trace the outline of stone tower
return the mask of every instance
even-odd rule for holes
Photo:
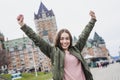
[[[57,28],[55,16],[52,10],[48,10],[42,2],[41,1],[40,6],[38,10],[38,12],[36,15],[34,12],[34,18],[36,30],[38,34],[42,37],[48,42],[51,44],[55,43],[54,42],[55,37],[57,30]]]

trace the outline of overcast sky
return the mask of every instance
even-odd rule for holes
[[[119,37],[120,31],[120,8],[119,10],[120,4],[120,0],[11,0],[0,0],[0,31],[4,34],[5,38],[5,41],[7,37],[10,40],[19,38],[23,37],[23,33],[24,34],[20,29],[20,27],[18,24],[16,20],[16,18],[19,14],[23,14],[25,18],[25,23],[32,27],[34,31],[36,31],[34,21],[34,13],[37,13],[39,6],[41,2],[42,1],[45,6],[49,9],[52,9],[55,15],[58,29],[59,30],[62,28],[68,28],[74,36],[78,37],[78,36],[81,32],[90,19],[89,12],[91,10],[93,10],[95,12],[97,19],[97,21],[93,30],[89,37],[89,38],[93,38],[94,33],[97,32],[99,36],[100,36],[105,40],[106,44],[106,46],[112,56],[120,55],[118,53],[120,50],[119,45],[120,47],[120,35]]]

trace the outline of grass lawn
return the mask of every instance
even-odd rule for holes
[[[52,79],[52,74],[50,73],[39,72],[37,73],[38,75],[36,78],[35,73],[22,73],[22,78],[18,79],[15,80],[47,80]],[[3,74],[2,77],[6,78],[10,80],[11,80],[11,74]]]

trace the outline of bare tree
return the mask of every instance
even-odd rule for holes
[[[2,65],[3,66],[7,65],[7,67],[10,63],[10,59],[9,61],[10,57],[9,54],[6,50],[2,49],[4,50],[0,50],[0,69]]]

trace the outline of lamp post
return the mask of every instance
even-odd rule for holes
[[[36,67],[34,55],[34,44],[32,42],[32,50],[33,60],[35,72],[35,76],[37,77],[38,76]]]

